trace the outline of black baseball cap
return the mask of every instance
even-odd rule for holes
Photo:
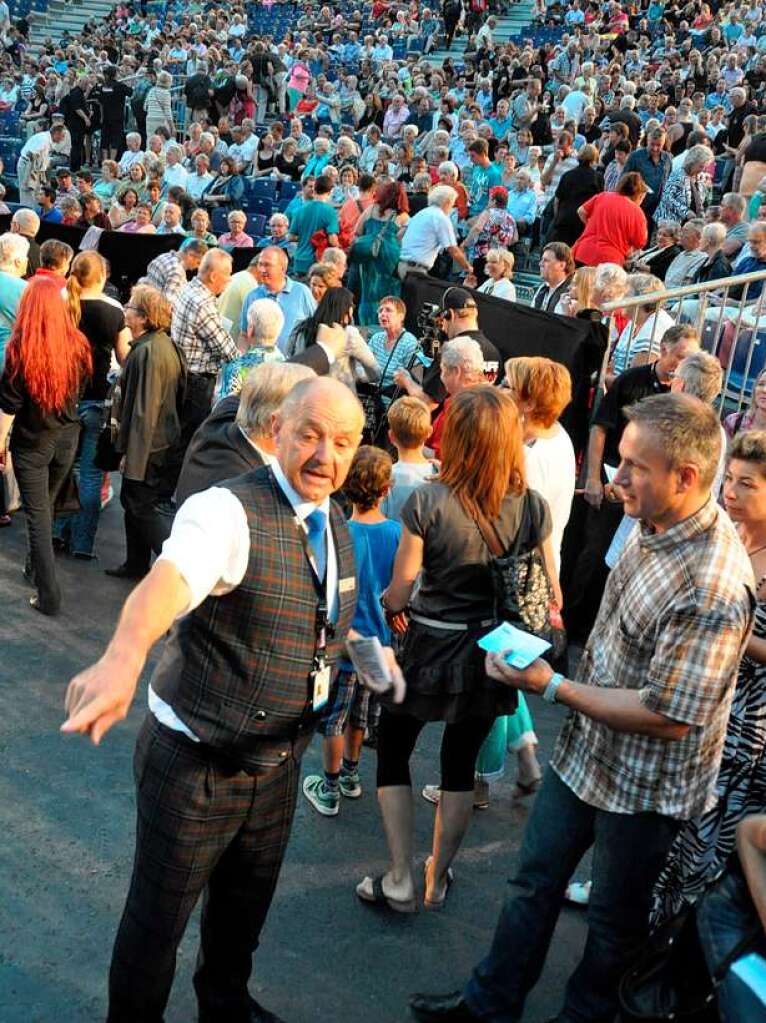
[[[460,310],[468,308],[477,308],[476,302],[473,296],[465,289],[458,287],[451,287],[446,290],[442,297],[441,307],[443,311],[454,310]]]

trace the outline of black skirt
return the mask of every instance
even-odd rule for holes
[[[411,620],[400,650],[399,659],[407,684],[405,700],[400,705],[386,704],[392,713],[405,713],[424,721],[442,721],[453,723],[468,717],[493,718],[513,714],[517,706],[517,691],[488,677],[484,668],[485,652],[477,646],[478,641],[498,624],[472,627],[465,631],[438,629]]]

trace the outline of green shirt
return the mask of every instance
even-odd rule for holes
[[[337,214],[334,208],[327,203],[317,200],[311,200],[303,205],[293,216],[290,226],[290,234],[297,236],[298,240],[293,262],[294,272],[301,274],[307,273],[313,263],[317,261],[311,241],[312,235],[317,231],[323,229],[330,235],[339,233],[339,224]]]

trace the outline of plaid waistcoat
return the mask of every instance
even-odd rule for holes
[[[269,468],[261,468],[221,484],[238,496],[246,512],[250,535],[250,554],[246,572],[241,584],[228,594],[210,597],[174,625],[150,684],[203,743],[220,750],[246,768],[272,765],[289,756],[289,741],[311,732],[318,716],[312,712],[313,687],[309,679],[315,648],[315,619],[319,599],[313,574],[300,539],[293,509]],[[333,501],[330,516],[340,581],[355,578],[353,547],[343,515]],[[356,586],[339,586],[338,613],[334,638],[328,640],[327,660],[335,661],[351,625],[356,603]]]

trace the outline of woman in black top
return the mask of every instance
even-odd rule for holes
[[[556,580],[548,506],[539,495],[526,489],[524,470],[523,433],[518,410],[510,396],[487,384],[457,392],[450,400],[441,445],[442,459],[439,479],[415,489],[401,510],[402,533],[391,582],[381,599],[390,625],[398,632],[406,630],[399,660],[408,685],[403,703],[383,706],[378,735],[378,795],[393,863],[388,873],[378,878],[365,877],[356,890],[359,898],[405,912],[415,910],[413,866],[414,825],[409,760],[419,735],[427,721],[446,721],[441,748],[441,792],[434,831],[434,856],[425,862],[425,908],[439,908],[446,898],[452,863],[472,818],[475,760],[496,716],[515,712],[516,700],[487,676],[483,652],[476,643],[498,624],[490,563],[492,555],[484,538],[494,531],[505,551],[512,548],[520,529],[524,528],[529,547],[541,547],[551,580]]]
[[[6,351],[6,362],[0,384],[0,465],[5,462],[7,440],[13,425],[10,448],[27,522],[28,546],[25,575],[38,590],[30,605],[44,614],[53,615],[60,610],[61,594],[56,575],[52,541],[52,510],[70,474],[75,457],[80,429],[77,413],[77,399],[92,370],[92,353],[87,338],[77,329],[61,296],[59,278],[37,277],[30,281],[20,301],[14,326]]]
[[[90,343],[93,363],[93,373],[82,394],[77,410],[81,426],[79,453],[79,492],[81,509],[77,513],[57,517],[54,530],[55,542],[78,559],[89,560],[95,557],[93,551],[101,508],[101,489],[103,474],[94,464],[97,442],[105,420],[105,402],[109,388],[108,377],[113,352],[121,366],[129,352],[130,336],[121,304],[103,294],[107,276],[107,263],[97,252],[85,251],[74,257],[66,287],[68,304],[73,319]]]
[[[279,176],[284,180],[299,182],[305,165],[305,160],[298,156],[298,151],[297,142],[292,138],[286,138],[282,145],[280,153],[276,156],[275,168]]]

